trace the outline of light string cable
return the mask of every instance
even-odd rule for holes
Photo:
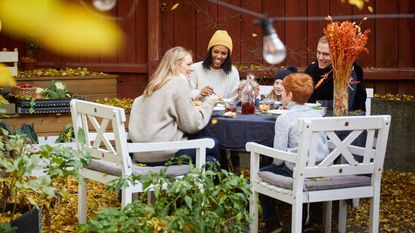
[[[107,19],[112,20],[121,21],[129,19],[134,13],[136,10],[140,0],[134,0],[131,7],[129,11],[126,15],[125,17],[120,17],[110,16],[103,14],[101,14],[99,13],[86,3],[85,2],[84,0],[79,0],[79,3],[80,1],[83,7],[84,7],[90,12],[96,16]]]
[[[360,15],[355,15],[333,16],[330,17],[334,20],[349,20],[366,18],[369,19],[379,19],[402,18],[415,18],[415,14],[364,14]],[[256,17],[261,18],[267,17],[267,15],[255,12],[235,5],[225,2],[217,0],[208,0],[209,2],[214,3],[242,13]],[[270,17],[276,21],[325,21],[327,20],[326,16],[294,16],[290,17]]]

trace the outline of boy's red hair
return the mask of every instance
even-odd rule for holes
[[[285,89],[286,93],[291,92],[292,94],[292,101],[296,102],[298,104],[303,104],[307,102],[314,90],[312,78],[308,75],[303,73],[294,73],[285,77],[283,81],[283,85]]]

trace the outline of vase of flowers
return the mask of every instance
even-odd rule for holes
[[[333,69],[334,99],[333,104],[334,116],[341,116],[348,115],[348,90],[351,78],[351,75],[353,64],[360,52],[364,51],[368,52],[367,48],[365,48],[366,42],[367,44],[369,30],[365,30],[362,34],[360,26],[348,21],[342,22],[333,22],[331,16],[327,17],[330,21],[324,30],[324,33],[329,43],[330,55]]]

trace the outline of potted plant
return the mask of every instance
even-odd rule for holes
[[[0,232],[41,232],[41,212],[47,214],[47,208],[55,208],[49,203],[55,203],[61,194],[60,190],[56,188],[53,181],[61,177],[76,176],[81,183],[82,181],[79,172],[82,167],[87,164],[89,157],[88,152],[82,149],[78,150],[61,146],[53,147],[46,145],[41,146],[39,150],[30,146],[30,140],[23,134],[12,134],[6,129],[0,128],[0,188],[2,191],[0,194]],[[48,199],[48,204],[42,204],[37,200]]]
[[[41,50],[41,48],[34,36],[28,36],[24,41],[24,54],[25,55],[20,58],[20,63],[22,67],[23,70],[31,70],[35,69],[37,61],[36,58],[39,53]]]
[[[84,225],[79,226],[79,232],[203,232],[243,232],[248,226],[251,219],[248,210],[249,199],[251,194],[250,187],[245,178],[223,170],[202,170],[193,168],[190,173],[180,179],[165,176],[163,170],[159,173],[151,173],[146,176],[135,176],[128,180],[120,180],[111,187],[115,191],[125,184],[140,179],[146,188],[151,186],[156,200],[154,204],[147,204],[143,201],[148,194],[142,193],[140,198],[124,208],[107,208],[98,212],[95,219],[91,219]]]

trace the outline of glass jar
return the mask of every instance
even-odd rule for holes
[[[252,83],[254,77],[252,75],[248,75],[246,81],[245,87],[242,89],[241,98],[241,113],[244,114],[254,114],[255,112],[255,94],[254,87]]]

